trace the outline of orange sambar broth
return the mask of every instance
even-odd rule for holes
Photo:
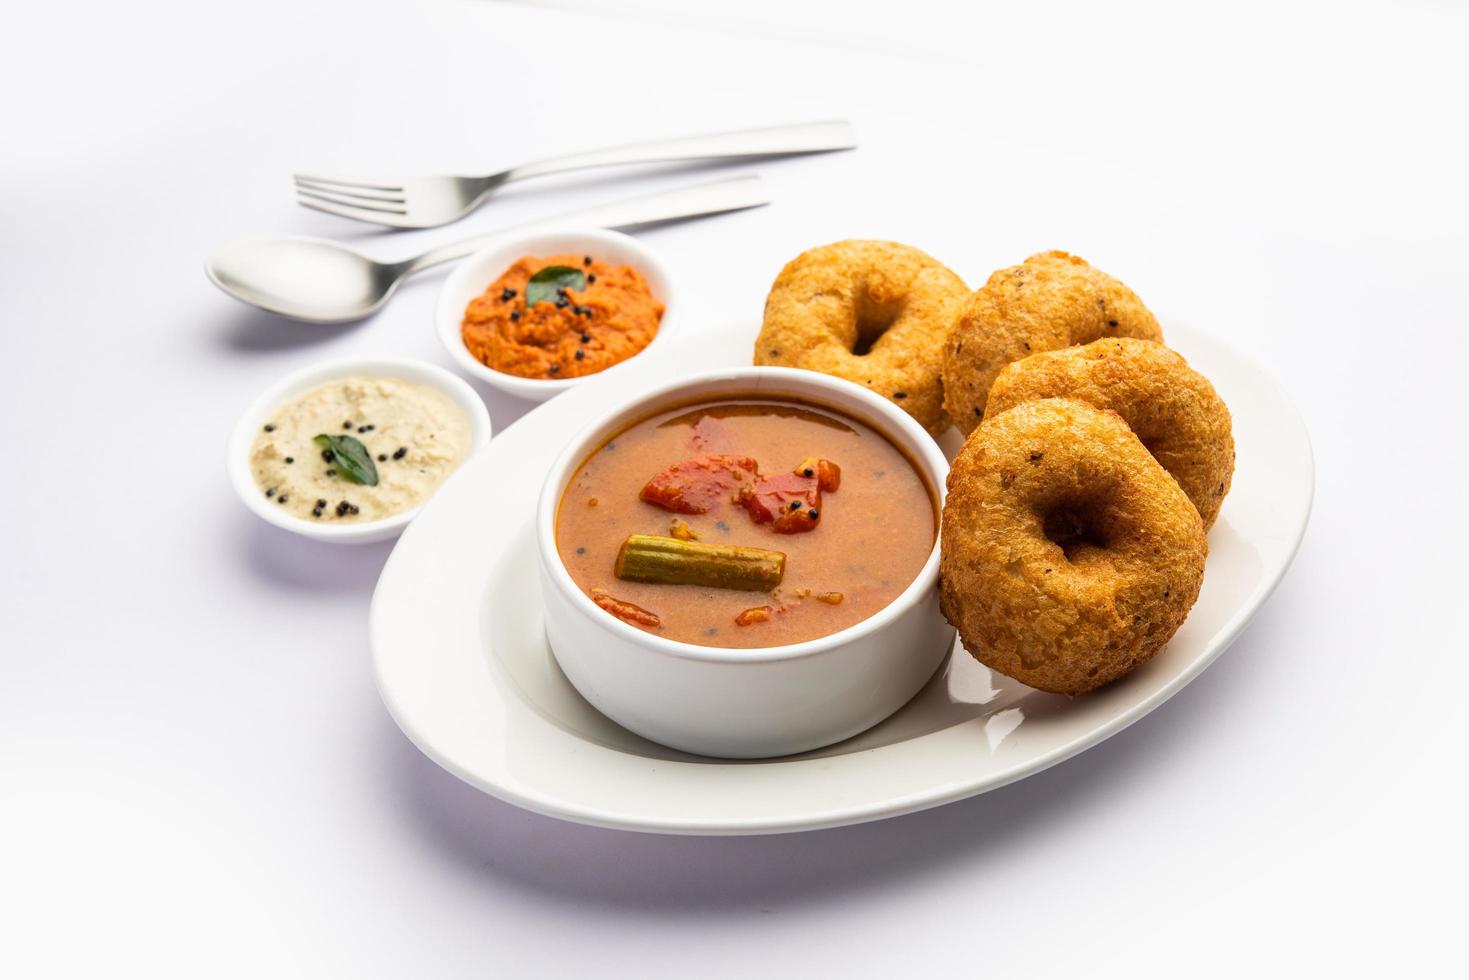
[[[737,398],[669,409],[628,427],[589,456],[576,471],[561,498],[556,529],[558,551],[574,582],[590,596],[597,589],[657,615],[658,627],[640,626],[655,635],[704,646],[744,648],[777,646],[815,639],[859,623],[889,604],[911,584],[931,554],[938,528],[934,495],[910,459],[884,436],[867,425],[829,409],[787,401]],[[791,470],[811,456],[825,457],[841,467],[840,489],[824,495],[820,525],[806,533],[780,534],[753,522],[747,510],[733,501],[722,501],[705,514],[675,514],[639,499],[640,490],[654,474],[675,462],[706,453],[728,453],[755,457],[764,475]],[[621,544],[632,533],[668,535],[675,521],[684,521],[703,543],[756,547],[786,553],[784,580],[774,593],[621,581],[612,572]],[[736,624],[742,611],[770,605],[774,613],[762,621]],[[841,602],[819,601],[818,594],[840,593]]]

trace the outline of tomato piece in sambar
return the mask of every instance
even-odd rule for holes
[[[640,500],[682,514],[704,514],[722,500],[739,500],[751,489],[758,469],[757,462],[753,458],[724,454],[706,454],[676,462],[655,474],[641,490]]]

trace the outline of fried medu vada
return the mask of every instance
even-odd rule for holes
[[[1038,354],[1013,362],[1001,371],[989,391],[985,411],[989,417],[1027,401],[1051,397],[1072,398],[1118,413],[1159,463],[1177,480],[1200,514],[1206,531],[1212,526],[1231,483],[1235,457],[1230,413],[1208,380],[1192,369],[1181,355],[1155,342],[1119,337]]]
[[[1180,488],[1117,414],[1069,399],[1044,399],[1024,403],[987,419],[967,441],[952,465],[941,527],[940,607],[971,654],[989,667],[1041,690],[1077,696],[1114,680],[1150,659],[1176,633],[1199,594],[1208,546],[1199,514]]]
[[[1060,250],[1033,255],[1021,264],[995,272],[964,304],[949,336],[943,360],[944,407],[961,430],[967,434],[981,422],[990,385],[1005,365],[1035,353],[1117,336],[1162,341],[1161,327],[1135,294],[1117,279]]]
[[[935,436],[950,426],[943,408],[941,373],[944,340],[969,289],[958,275],[922,251],[896,242],[849,240],[810,249],[787,264],[778,275],[767,298],[762,329],[755,345],[754,364],[803,368],[836,376],[865,386],[897,403]]]

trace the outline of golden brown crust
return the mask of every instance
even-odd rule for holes
[[[1052,397],[1071,398],[1117,412],[1159,463],[1174,477],[1200,513],[1206,530],[1213,525],[1232,480],[1235,456],[1229,411],[1208,380],[1189,367],[1182,356],[1155,342],[1120,337],[1033,355],[1004,367],[989,390],[985,413],[994,416],[1026,401]]]
[[[1143,664],[1165,645],[1185,619],[1200,591],[1208,546],[1198,511],[1117,414],[1068,399],[1044,399],[1025,403],[990,418],[970,437],[951,467],[941,529],[941,607],[972,655],[993,669],[1044,691],[1076,695],[1095,689]]]
[[[947,342],[943,362],[944,407],[958,427],[967,434],[982,421],[990,385],[1007,364],[1039,352],[1090,342],[1105,337],[1133,337],[1162,342],[1161,327],[1135,294],[1117,279],[1060,250],[1033,255],[1020,265],[997,271],[962,307]]]
[[[865,386],[895,402],[935,436],[949,427],[944,411],[941,375],[944,340],[969,289],[957,275],[922,251],[896,242],[848,240],[807,250],[785,266],[775,280],[766,302],[763,326],[755,345],[754,364],[803,368],[837,376]]]

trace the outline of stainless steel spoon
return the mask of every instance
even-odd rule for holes
[[[746,176],[662,192],[574,212],[463,240],[396,262],[381,262],[336,241],[294,236],[254,239],[237,243],[214,254],[206,262],[206,274],[220,289],[245,303],[298,320],[317,323],[341,323],[366,318],[384,305],[404,278],[423,269],[473,253],[505,237],[533,229],[570,226],[621,228],[744,209],[770,203],[764,184],[758,176]]]

